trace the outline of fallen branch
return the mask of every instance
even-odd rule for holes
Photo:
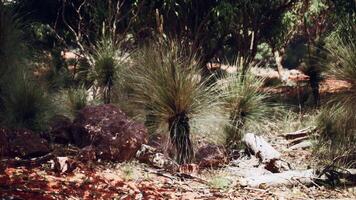
[[[301,143],[294,145],[290,147],[289,146],[289,150],[301,149],[305,149],[311,147],[313,144],[313,142],[309,140],[305,141],[302,141]]]
[[[309,136],[304,136],[302,137],[301,137],[294,139],[290,142],[289,143],[287,146],[289,147],[300,143],[304,141],[309,139]]]
[[[272,161],[277,160],[280,158],[281,154],[276,150],[267,142],[260,136],[258,136],[252,133],[246,133],[242,140],[245,144],[254,154],[257,157],[264,163],[268,163]]]
[[[335,182],[334,178],[327,175],[328,172],[324,170],[321,174],[317,175],[314,169],[308,169],[310,170],[289,171],[278,173],[247,177],[241,180],[241,184],[249,187],[258,187],[262,185],[269,186],[278,186],[282,185],[287,186],[291,186],[299,184],[308,185],[315,185],[317,181],[329,184]],[[331,172],[337,173],[337,177],[340,181],[340,179],[344,179],[352,183],[356,183],[356,169],[348,169],[344,170],[335,170]]]
[[[307,185],[312,183],[314,179],[318,177],[314,174],[313,170],[305,170],[303,171],[288,171],[280,173],[270,174],[259,176],[255,176],[249,177],[242,179],[242,181],[246,186],[253,187],[259,187],[260,185],[273,186],[278,186],[283,185],[288,186],[295,185],[299,183],[305,184]]]
[[[205,180],[196,176],[190,175],[192,174],[182,173],[177,173],[176,176],[180,177],[182,179],[190,179],[203,184],[207,184],[209,182]]]
[[[283,133],[283,137],[284,137],[289,140],[290,139],[294,139],[307,136],[309,135],[316,130],[316,127],[308,127],[297,131],[284,134]]]
[[[18,167],[22,166],[31,167],[36,167],[41,165],[56,157],[51,153],[48,154],[41,157],[30,159],[3,159],[0,161],[0,165],[7,167]]]

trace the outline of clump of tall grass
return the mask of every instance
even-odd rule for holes
[[[16,15],[0,6],[0,125],[11,128],[27,128],[33,130],[42,130],[47,128],[47,124],[53,113],[54,109],[50,100],[45,92],[33,79],[28,70],[29,68],[26,57],[27,55],[26,46],[22,38],[22,27],[21,20]]]
[[[75,117],[78,112],[79,111],[85,107],[91,104],[93,104],[93,101],[89,101],[89,93],[87,89],[86,89],[84,85],[80,85],[82,86],[74,87],[70,88],[61,90],[54,99],[57,104],[58,108],[60,109],[61,113],[70,118],[71,118]]]
[[[351,28],[347,36],[334,36],[333,40],[330,40],[326,47],[328,54],[328,61],[326,65],[328,69],[327,74],[339,80],[343,80],[348,82],[351,84],[351,88],[347,91],[343,93],[335,95],[322,109],[318,118],[318,128],[320,131],[320,135],[318,139],[318,146],[316,152],[323,161],[332,162],[337,165],[356,167],[356,150],[355,146],[356,138],[356,116],[354,112],[356,108],[355,104],[356,100],[356,39],[355,41],[356,31],[354,25],[345,23],[345,26],[349,26]]]
[[[225,101],[225,108],[229,114],[230,118],[230,124],[226,128],[226,144],[231,147],[236,147],[236,145],[239,145],[244,132],[252,129],[262,123],[266,120],[271,118],[271,116],[273,109],[272,105],[268,101],[269,95],[262,92],[262,88],[264,84],[264,80],[252,74],[250,70],[247,70],[243,76],[239,71],[226,77],[225,81],[224,92],[226,94]]]
[[[102,38],[94,48],[94,52],[92,56],[94,62],[93,66],[90,70],[89,77],[101,92],[104,103],[111,103],[112,99],[113,91],[115,85],[120,85],[120,82],[122,82],[122,75],[126,60],[127,55],[120,51],[118,44],[117,46],[112,39],[107,38]]]
[[[6,10],[3,6],[0,5],[0,83],[4,81],[4,77],[9,73],[16,70],[15,68],[19,67],[19,66],[24,60],[26,54],[24,49],[26,49],[22,39],[22,33],[21,29],[22,25],[19,18],[14,14],[10,11]]]
[[[21,71],[14,75],[13,76],[12,83],[7,85],[8,86],[3,87],[3,94],[1,97],[3,106],[0,112],[0,120],[3,125],[10,128],[25,128],[37,131],[45,130],[48,126],[49,121],[54,114],[55,109],[51,101],[45,92],[46,91],[33,81],[27,73]]]
[[[175,146],[176,152],[176,159],[178,163],[189,163],[193,157],[192,133],[208,134],[207,137],[215,137],[218,133],[216,130],[220,121],[224,119],[221,108],[220,93],[216,84],[207,84],[209,80],[201,78],[197,60],[194,54],[186,55],[187,49],[180,46],[178,43],[168,43],[152,45],[137,51],[134,57],[134,65],[129,69],[128,83],[132,91],[131,99],[130,100],[145,118],[146,124],[151,131],[156,133],[161,132],[169,134],[171,143]]]

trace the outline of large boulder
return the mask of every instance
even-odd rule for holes
[[[142,144],[146,144],[148,136],[147,131],[143,124],[136,123],[128,118],[125,113],[115,106],[110,104],[94,106],[87,106],[79,112],[73,123],[71,131],[74,144],[80,147],[85,147],[90,145],[94,147],[97,159],[123,162],[132,159],[140,148]]]
[[[204,145],[198,149],[195,155],[196,160],[199,165],[200,168],[212,167],[213,168],[221,166],[227,163],[228,159],[227,158],[227,154],[225,149],[223,146],[212,144],[206,144]]]
[[[70,119],[64,116],[58,115],[51,120],[50,129],[51,127],[50,133],[49,133],[53,141],[53,142],[61,144],[67,144],[72,142],[72,138],[71,131],[72,123]]]
[[[0,155],[4,157],[10,157],[31,158],[45,155],[50,152],[49,144],[45,139],[41,138],[39,134],[26,129],[12,129],[14,130],[0,128]]]

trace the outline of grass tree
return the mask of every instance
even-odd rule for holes
[[[0,4],[0,125],[12,128],[26,128],[34,130],[40,130],[45,129],[48,121],[51,116],[53,109],[52,105],[45,92],[32,78],[31,74],[28,70],[26,46],[22,38],[21,21],[18,17],[4,8]]]
[[[124,63],[126,56],[119,53],[121,52],[117,46],[109,37],[107,38],[104,37],[95,47],[93,56],[94,64],[93,68],[91,70],[90,77],[102,92],[102,95],[104,103],[111,103],[112,96],[114,85],[121,81],[121,74]]]
[[[20,20],[16,15],[9,11],[4,8],[4,6],[0,5],[0,82],[3,81],[8,72],[14,71],[16,67],[18,67],[26,54],[24,52],[25,47],[23,44],[22,37],[21,24]]]
[[[49,98],[44,89],[39,86],[35,81],[31,79],[31,77],[28,73],[21,71],[16,73],[18,74],[12,75],[13,84],[4,87],[4,95],[2,96],[3,106],[0,113],[0,120],[4,126],[12,128],[27,128],[33,130],[45,130],[47,127],[49,121],[54,114],[55,108]]]
[[[322,109],[318,118],[318,127],[321,133],[318,140],[317,151],[322,159],[329,161],[332,160],[334,164],[356,167],[356,150],[355,146],[356,138],[356,116],[354,112],[356,108],[355,102],[356,98],[356,30],[354,24],[343,23],[345,27],[348,31],[347,34],[333,36],[333,37],[328,43],[326,47],[328,54],[328,58],[327,63],[321,63],[328,67],[327,74],[337,79],[347,81],[350,85],[349,90],[343,93],[335,95]]]
[[[200,76],[200,71],[194,55],[188,55],[181,52],[187,52],[185,48],[181,48],[178,43],[168,44],[152,45],[137,52],[135,58],[135,64],[130,70],[128,82],[133,92],[130,100],[142,111],[149,129],[158,132],[162,131],[170,135],[170,140],[176,150],[176,161],[181,164],[190,162],[194,155],[192,140],[191,136],[192,132],[202,132],[207,131],[217,124],[218,120],[223,119],[220,108],[222,103],[219,99],[219,92],[215,84],[210,85],[206,84],[208,80],[202,80]]]
[[[228,75],[225,80],[224,93],[225,93],[226,109],[230,116],[230,123],[228,127],[227,125],[226,132],[227,135],[226,140],[226,145],[232,148],[240,144],[243,132],[247,129],[252,126],[256,126],[264,120],[268,118],[271,113],[272,109],[271,104],[267,100],[269,96],[261,91],[264,84],[264,79],[257,77],[248,70],[247,70],[244,75],[239,71],[234,74]]]

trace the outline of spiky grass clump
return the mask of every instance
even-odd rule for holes
[[[319,159],[323,165],[331,164],[337,166],[356,167],[356,149],[355,145],[356,139],[356,117],[353,110],[349,109],[356,109],[356,106],[349,104],[345,104],[345,102],[341,102],[328,107],[322,109],[318,117],[318,128],[321,133],[318,139],[318,143],[315,149]]]
[[[347,92],[334,96],[323,109],[322,109],[318,118],[318,127],[321,133],[318,141],[319,141],[317,152],[320,158],[329,162],[333,161],[336,165],[356,167],[356,150],[355,146],[356,138],[356,116],[354,112],[356,108],[355,101],[356,103],[356,48],[356,29],[353,25],[347,37],[339,37],[337,36],[327,44],[327,50],[329,54],[328,70],[328,74],[339,80],[344,80],[350,83],[351,87]]]
[[[193,56],[182,55],[183,50],[177,44],[173,44],[153,45],[138,51],[135,57],[135,65],[130,69],[129,82],[132,92],[131,100],[135,105],[136,108],[140,109],[145,117],[146,124],[151,131],[158,132],[169,133],[171,142],[176,147],[176,159],[178,163],[189,163],[193,157],[193,148],[191,138],[191,133],[207,133],[214,132],[218,126],[219,120],[223,118],[219,109],[222,103],[219,99],[219,92],[215,84],[209,85],[206,84],[208,80],[201,80],[199,68],[197,70],[197,63]]]
[[[11,12],[6,10],[0,4],[0,82],[4,81],[4,76],[7,72],[16,70],[15,68],[19,66],[24,59],[25,54],[24,52],[25,46],[23,45],[21,28],[21,24],[19,18]]]
[[[57,96],[54,98],[56,103],[58,104],[57,106],[62,114],[70,118],[74,118],[78,112],[80,110],[92,103],[89,99],[89,93],[85,86],[78,86],[80,87],[75,87],[67,89],[65,89],[59,92]]]
[[[0,122],[2,126],[13,128],[27,128],[33,130],[44,130],[47,126],[48,122],[52,115],[53,108],[50,101],[42,88],[37,85],[26,70],[30,66],[26,64],[26,54],[27,56],[26,46],[22,38],[21,23],[19,18],[14,14],[6,10],[0,4]]]
[[[114,43],[111,39],[105,38],[98,43],[99,44],[95,47],[93,56],[94,64],[93,68],[90,74],[90,77],[99,88],[102,92],[102,96],[105,103],[110,103],[112,99],[113,87],[123,81],[122,78],[123,67],[124,67],[127,56],[123,55],[119,49]]]
[[[258,126],[258,124],[269,118],[273,110],[270,103],[269,104],[267,100],[269,96],[261,91],[264,84],[264,80],[252,74],[250,70],[246,70],[245,76],[238,72],[234,74],[229,75],[226,79],[225,94],[226,92],[226,108],[230,115],[230,125],[226,129],[227,138],[226,142],[229,147],[234,147],[240,143],[242,135],[245,131],[254,126]]]
[[[37,131],[46,129],[49,121],[54,113],[54,108],[52,103],[42,88],[32,80],[30,79],[29,75],[23,72],[19,72],[19,74],[13,77],[12,83],[7,85],[4,89],[4,95],[2,96],[3,106],[1,110],[0,115],[1,121],[4,126],[11,128],[25,128]]]

